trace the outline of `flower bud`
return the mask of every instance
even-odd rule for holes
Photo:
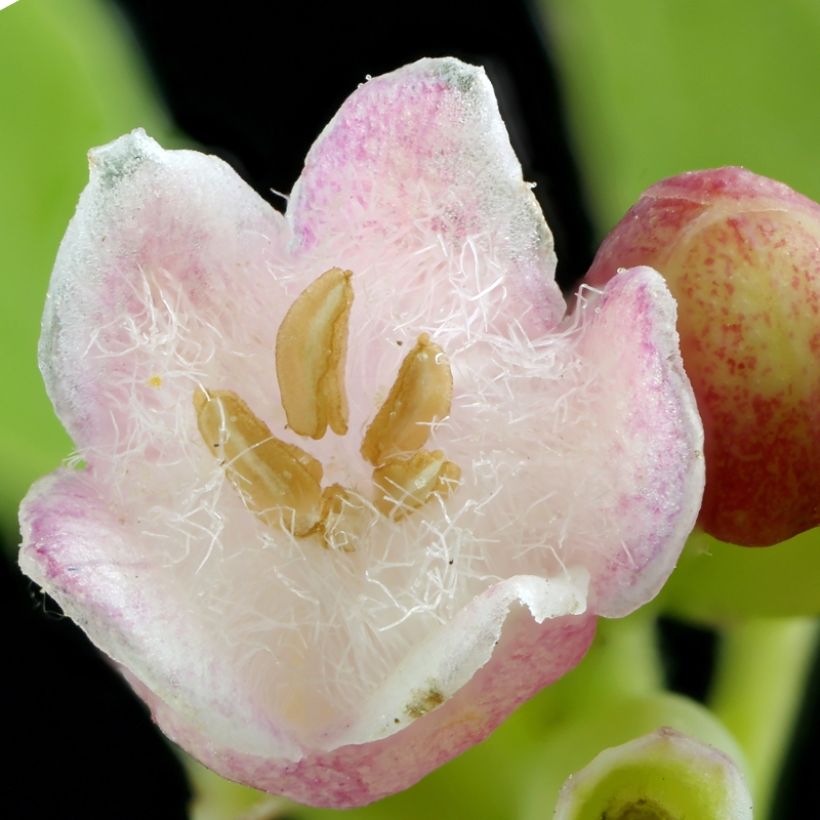
[[[743,776],[730,758],[716,749],[669,728],[662,728],[655,732],[622,745],[604,750],[582,770],[566,780],[556,806],[554,820],[592,820],[596,818],[659,820],[681,817],[721,820],[752,820],[752,799]]]
[[[621,266],[650,265],[661,271],[679,304],[678,326],[684,360],[704,423],[707,482],[699,523],[710,534],[722,540],[749,546],[773,545],[820,523],[820,209],[819,205],[784,185],[742,169],[732,167],[684,174],[662,181],[647,190],[602,244],[585,281],[596,287],[610,280]]]

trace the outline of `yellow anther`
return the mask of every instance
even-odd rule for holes
[[[421,334],[416,344],[403,361],[396,379],[387,398],[367,430],[361,448],[362,456],[374,466],[379,466],[392,455],[417,450],[423,446],[428,439],[431,423],[449,415],[452,396],[452,374],[446,356],[439,346],[431,342],[427,334]]]
[[[344,385],[344,378],[349,316],[353,298],[350,271],[332,268],[320,276],[297,297],[282,321],[276,338],[276,367],[282,402],[289,426],[297,434],[320,440],[328,426],[339,435],[346,434],[348,425],[348,408]]]
[[[320,524],[323,506],[321,483],[323,470],[319,462],[300,448],[277,439],[266,425],[236,393],[224,390],[211,391],[197,390],[193,395],[199,431],[208,448],[223,465],[226,475],[241,496],[248,509],[268,526],[281,527],[299,537],[310,534]]]
[[[365,529],[367,516],[371,514],[368,507],[354,494],[340,484],[334,484],[324,489],[321,528],[325,544],[329,548],[349,552],[356,550],[359,533]]]
[[[373,481],[377,488],[376,507],[381,512],[395,521],[400,520],[425,504],[435,494],[446,496],[456,487],[461,475],[460,468],[455,464],[446,460],[442,451],[419,451],[409,456],[395,456],[373,471]]]

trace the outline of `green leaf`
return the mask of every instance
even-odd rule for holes
[[[766,548],[746,548],[723,543],[701,532],[694,533],[690,538],[679,564],[662,592],[658,606],[666,612],[691,621],[714,625],[729,624],[747,617],[814,616],[820,613],[820,591],[817,580],[820,576],[820,529],[816,528],[775,546]]]
[[[609,230],[644,189],[659,179],[688,170],[725,165],[744,165],[755,172],[779,179],[812,198],[820,199],[820,164],[817,160],[818,115],[816,85],[820,70],[820,5],[814,0],[747,0],[742,4],[696,0],[539,0],[563,79],[578,156],[600,232]]]

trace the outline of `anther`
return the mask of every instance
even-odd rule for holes
[[[328,426],[337,434],[344,435],[348,427],[348,408],[344,382],[349,316],[353,299],[350,271],[332,268],[320,276],[297,297],[282,321],[276,338],[276,368],[282,403],[289,427],[298,434],[316,439],[322,438]]]
[[[431,423],[449,415],[452,396],[452,374],[445,354],[439,346],[431,342],[427,334],[421,334],[416,344],[403,361],[396,379],[387,398],[367,430],[361,448],[362,456],[374,466],[380,466],[390,455],[417,450],[425,444],[429,436]]]
[[[427,503],[434,495],[447,496],[457,485],[461,475],[460,468],[455,464],[446,460],[442,451],[438,450],[432,452],[424,451],[417,452],[409,456],[396,456],[389,459],[381,466],[373,471],[373,480],[377,489],[376,508],[394,521],[400,520]]]
[[[209,391],[197,390],[194,394],[194,403],[199,431],[209,450],[221,463],[228,478],[241,496],[248,509],[267,525],[284,528],[297,537],[309,535],[321,522],[323,502],[321,484],[323,471],[320,463],[300,448],[277,439],[266,425],[237,394],[226,390]]]

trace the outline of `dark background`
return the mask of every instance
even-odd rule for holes
[[[527,179],[537,183],[536,192],[555,235],[561,285],[567,288],[585,272],[594,251],[593,234],[568,137],[555,68],[525,0],[488,3],[417,0],[401,5],[384,2],[305,4],[300,12],[293,4],[235,2],[206,11],[201,4],[179,0],[113,0],[131,22],[165,101],[178,127],[209,151],[223,156],[267,199],[281,207],[271,189],[288,192],[299,174],[306,150],[343,100],[368,74],[377,75],[423,56],[451,55],[486,66]],[[16,758],[0,797],[0,815],[11,818],[184,818],[188,791],[181,768],[140,703],[68,620],[6,561],[2,561],[1,623],[14,625],[4,647],[3,699],[7,711],[4,747]],[[662,631],[671,687],[700,698],[708,686],[715,639],[712,633],[665,621]],[[811,745],[818,720],[816,704],[803,715],[801,739],[780,790],[781,818],[811,816],[807,801],[813,792]]]

